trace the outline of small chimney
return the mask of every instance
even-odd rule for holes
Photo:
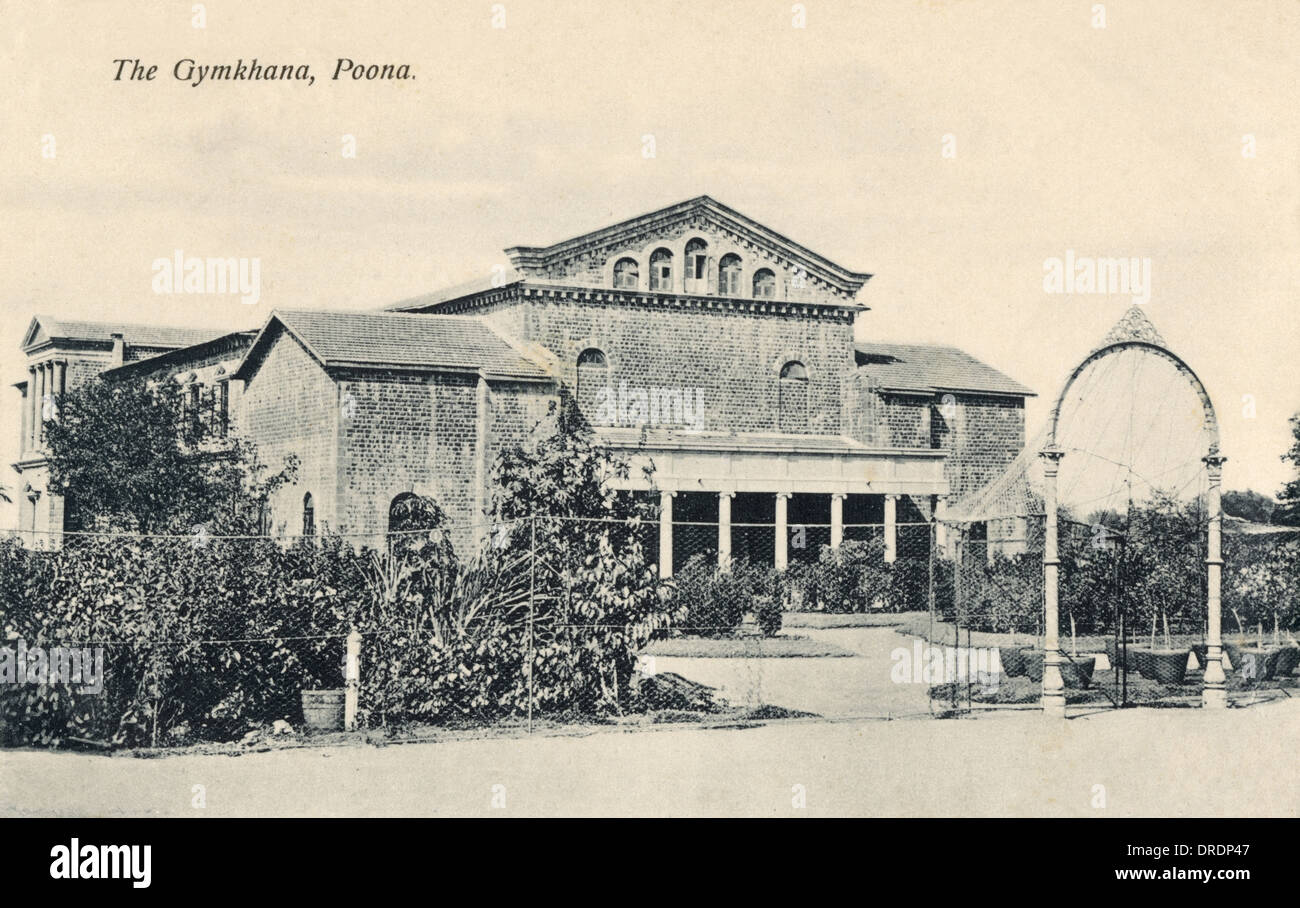
[[[112,345],[112,364],[116,366],[124,364],[124,337],[123,333],[111,333]]]

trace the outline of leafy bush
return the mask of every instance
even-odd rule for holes
[[[734,633],[741,625],[745,615],[752,612],[763,633],[773,637],[781,628],[782,599],[777,572],[772,568],[754,564],[742,559],[734,560],[727,571],[721,570],[712,557],[698,554],[691,557],[673,579],[673,599],[686,611],[680,625],[689,633],[710,636],[722,636]]]

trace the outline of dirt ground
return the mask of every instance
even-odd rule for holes
[[[239,756],[189,755],[153,759],[28,751],[0,753],[0,812],[6,815],[313,816],[697,816],[1296,816],[1300,806],[1300,781],[1292,770],[1300,740],[1300,701],[1293,700],[1215,714],[1194,710],[1113,710],[1052,725],[1033,712],[1009,711],[975,719],[868,721],[785,720],[755,727],[602,731],[579,737],[541,735],[400,745],[291,749]]]
[[[1032,708],[989,710],[968,718],[932,719],[925,686],[890,681],[891,649],[908,641],[888,628],[865,628],[799,630],[855,652],[851,658],[716,659],[659,657],[656,666],[717,687],[737,708],[770,704],[817,713],[820,718],[747,721],[716,715],[708,725],[632,723],[625,727],[540,725],[530,737],[520,727],[466,733],[444,730],[422,743],[350,743],[323,746],[310,739],[260,752],[187,752],[151,758],[26,750],[0,752],[0,815],[321,816],[1255,816],[1300,814],[1300,781],[1293,771],[1300,742],[1300,699],[1281,698],[1215,714],[1196,709],[1074,710],[1068,722],[1051,724]]]

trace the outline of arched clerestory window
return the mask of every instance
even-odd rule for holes
[[[729,253],[722,258],[719,264],[718,293],[725,296],[741,296],[741,284],[742,262],[740,256],[734,253]]]
[[[660,292],[671,292],[673,288],[672,252],[665,248],[659,248],[652,253],[650,259],[650,290]]]
[[[753,288],[753,299],[774,299],[776,294],[776,280],[774,272],[767,268],[760,268],[754,275],[752,284]]]
[[[635,259],[628,257],[623,257],[616,262],[613,273],[613,286],[618,289],[637,289],[639,285],[639,265]]]

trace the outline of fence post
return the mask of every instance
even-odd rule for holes
[[[356,729],[358,706],[359,678],[359,666],[361,643],[361,636],[354,626],[346,639],[345,684],[345,699],[344,720],[345,730],[352,731]]]
[[[528,630],[527,672],[528,690],[528,733],[532,734],[533,722],[534,684],[534,631],[535,597],[536,528],[536,515],[532,514],[530,524],[529,607]]]

